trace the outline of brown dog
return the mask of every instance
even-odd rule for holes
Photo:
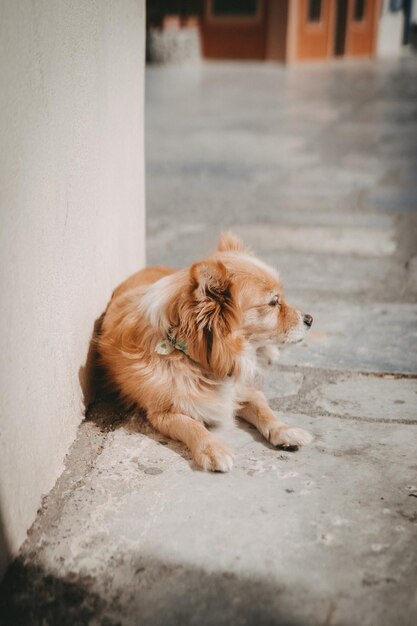
[[[277,273],[257,258],[232,234],[224,232],[214,253],[189,268],[178,271],[159,266],[140,271],[121,284],[114,292],[105,314],[101,334],[98,339],[98,351],[109,379],[126,401],[136,403],[146,410],[149,421],[160,432],[187,445],[194,459],[203,469],[226,472],[233,466],[233,453],[204,426],[237,414],[255,426],[268,441],[277,446],[301,446],[311,441],[311,435],[302,429],[289,426],[279,421],[269,407],[265,397],[255,384],[261,350],[278,344],[297,342],[303,338],[312,324],[312,317],[302,313],[285,302]]]

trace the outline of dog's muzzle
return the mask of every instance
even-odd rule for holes
[[[303,317],[303,323],[309,328],[311,327],[313,322],[313,318],[311,315],[307,314],[306,313]]]

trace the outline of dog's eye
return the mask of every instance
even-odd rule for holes
[[[269,305],[275,307],[280,305],[280,301],[278,296],[274,296],[274,297],[269,303]]]

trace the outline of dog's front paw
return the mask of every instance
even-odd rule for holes
[[[195,455],[195,461],[205,470],[223,472],[227,472],[231,470],[233,466],[233,453],[227,446],[220,441],[212,440],[199,451]]]
[[[294,447],[299,447],[310,444],[313,439],[312,435],[303,429],[286,425],[282,425],[278,426],[272,427],[269,433],[269,440],[273,446]]]

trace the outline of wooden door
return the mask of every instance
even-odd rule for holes
[[[306,59],[321,59],[328,58],[332,53],[333,44],[334,18],[334,0],[299,0],[297,4],[296,33],[296,45],[295,58],[299,60]]]
[[[345,55],[350,56],[372,56],[375,51],[380,5],[379,0],[350,0],[348,6],[346,30]]]
[[[264,60],[266,53],[266,43],[267,21],[266,0],[205,0],[200,30],[201,34],[203,57],[214,59],[251,59]]]

